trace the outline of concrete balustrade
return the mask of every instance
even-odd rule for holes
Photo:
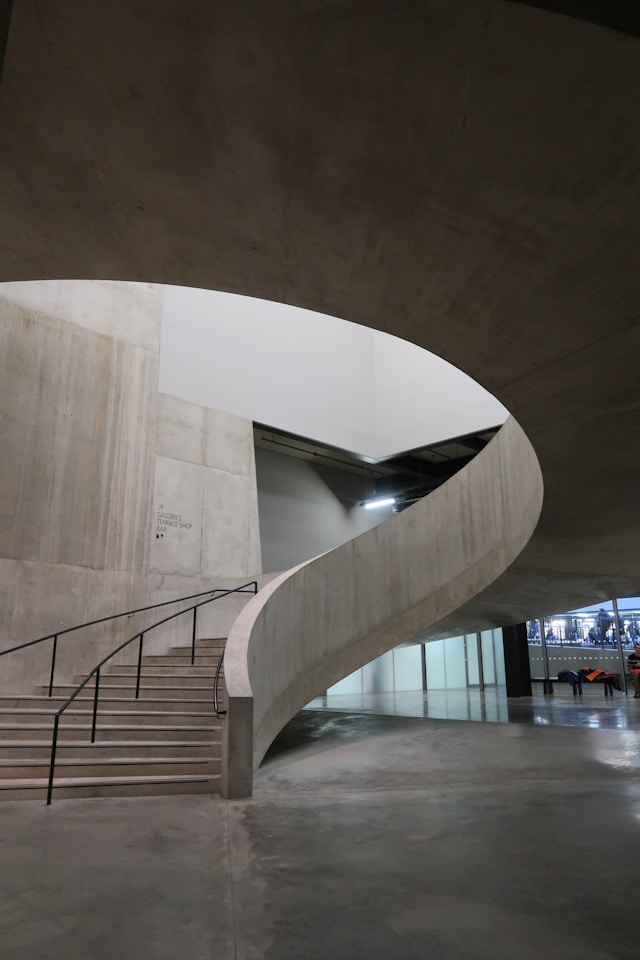
[[[527,543],[537,523],[542,504],[542,477],[535,453],[517,422],[511,418],[488,447],[464,470],[421,502],[350,542],[279,576],[250,601],[236,621],[228,639],[225,668],[228,697],[228,716],[223,747],[223,793],[228,797],[250,796],[253,773],[277,733],[295,713],[321,691],[380,654],[445,619],[488,587],[509,567]]]

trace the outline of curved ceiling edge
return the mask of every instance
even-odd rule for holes
[[[527,6],[558,14],[563,15],[634,36],[640,36],[640,9],[634,0],[506,0],[506,2]]]

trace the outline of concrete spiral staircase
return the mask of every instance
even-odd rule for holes
[[[191,665],[191,647],[174,647],[165,655],[143,656],[139,699],[135,700],[136,663],[115,665],[105,669],[101,677],[96,742],[90,743],[93,702],[92,681],[63,714],[60,722],[53,799],[99,797],[122,797],[219,792],[222,721],[217,718],[213,707],[213,688],[216,665],[224,649],[225,639],[198,639],[194,665]],[[39,687],[31,694],[0,697],[0,801],[46,799],[54,715],[83,678],[78,677],[75,684],[55,686],[50,699],[45,686]],[[219,688],[224,703],[224,683]]]

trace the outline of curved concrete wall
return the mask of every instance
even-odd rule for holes
[[[477,595],[501,575],[524,548],[537,522],[542,504],[542,478],[535,453],[520,426],[511,418],[489,446],[463,471],[420,503],[341,547],[281,575],[248,604],[235,623],[228,640],[225,667],[228,696],[228,720],[224,734],[223,791],[227,797],[250,796],[253,773],[276,734],[294,713],[321,691],[371,659],[439,621]]]

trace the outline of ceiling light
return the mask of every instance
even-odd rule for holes
[[[363,506],[367,509],[371,509],[381,507],[395,505],[395,498],[391,497],[391,498],[378,499],[369,501],[364,501]]]

